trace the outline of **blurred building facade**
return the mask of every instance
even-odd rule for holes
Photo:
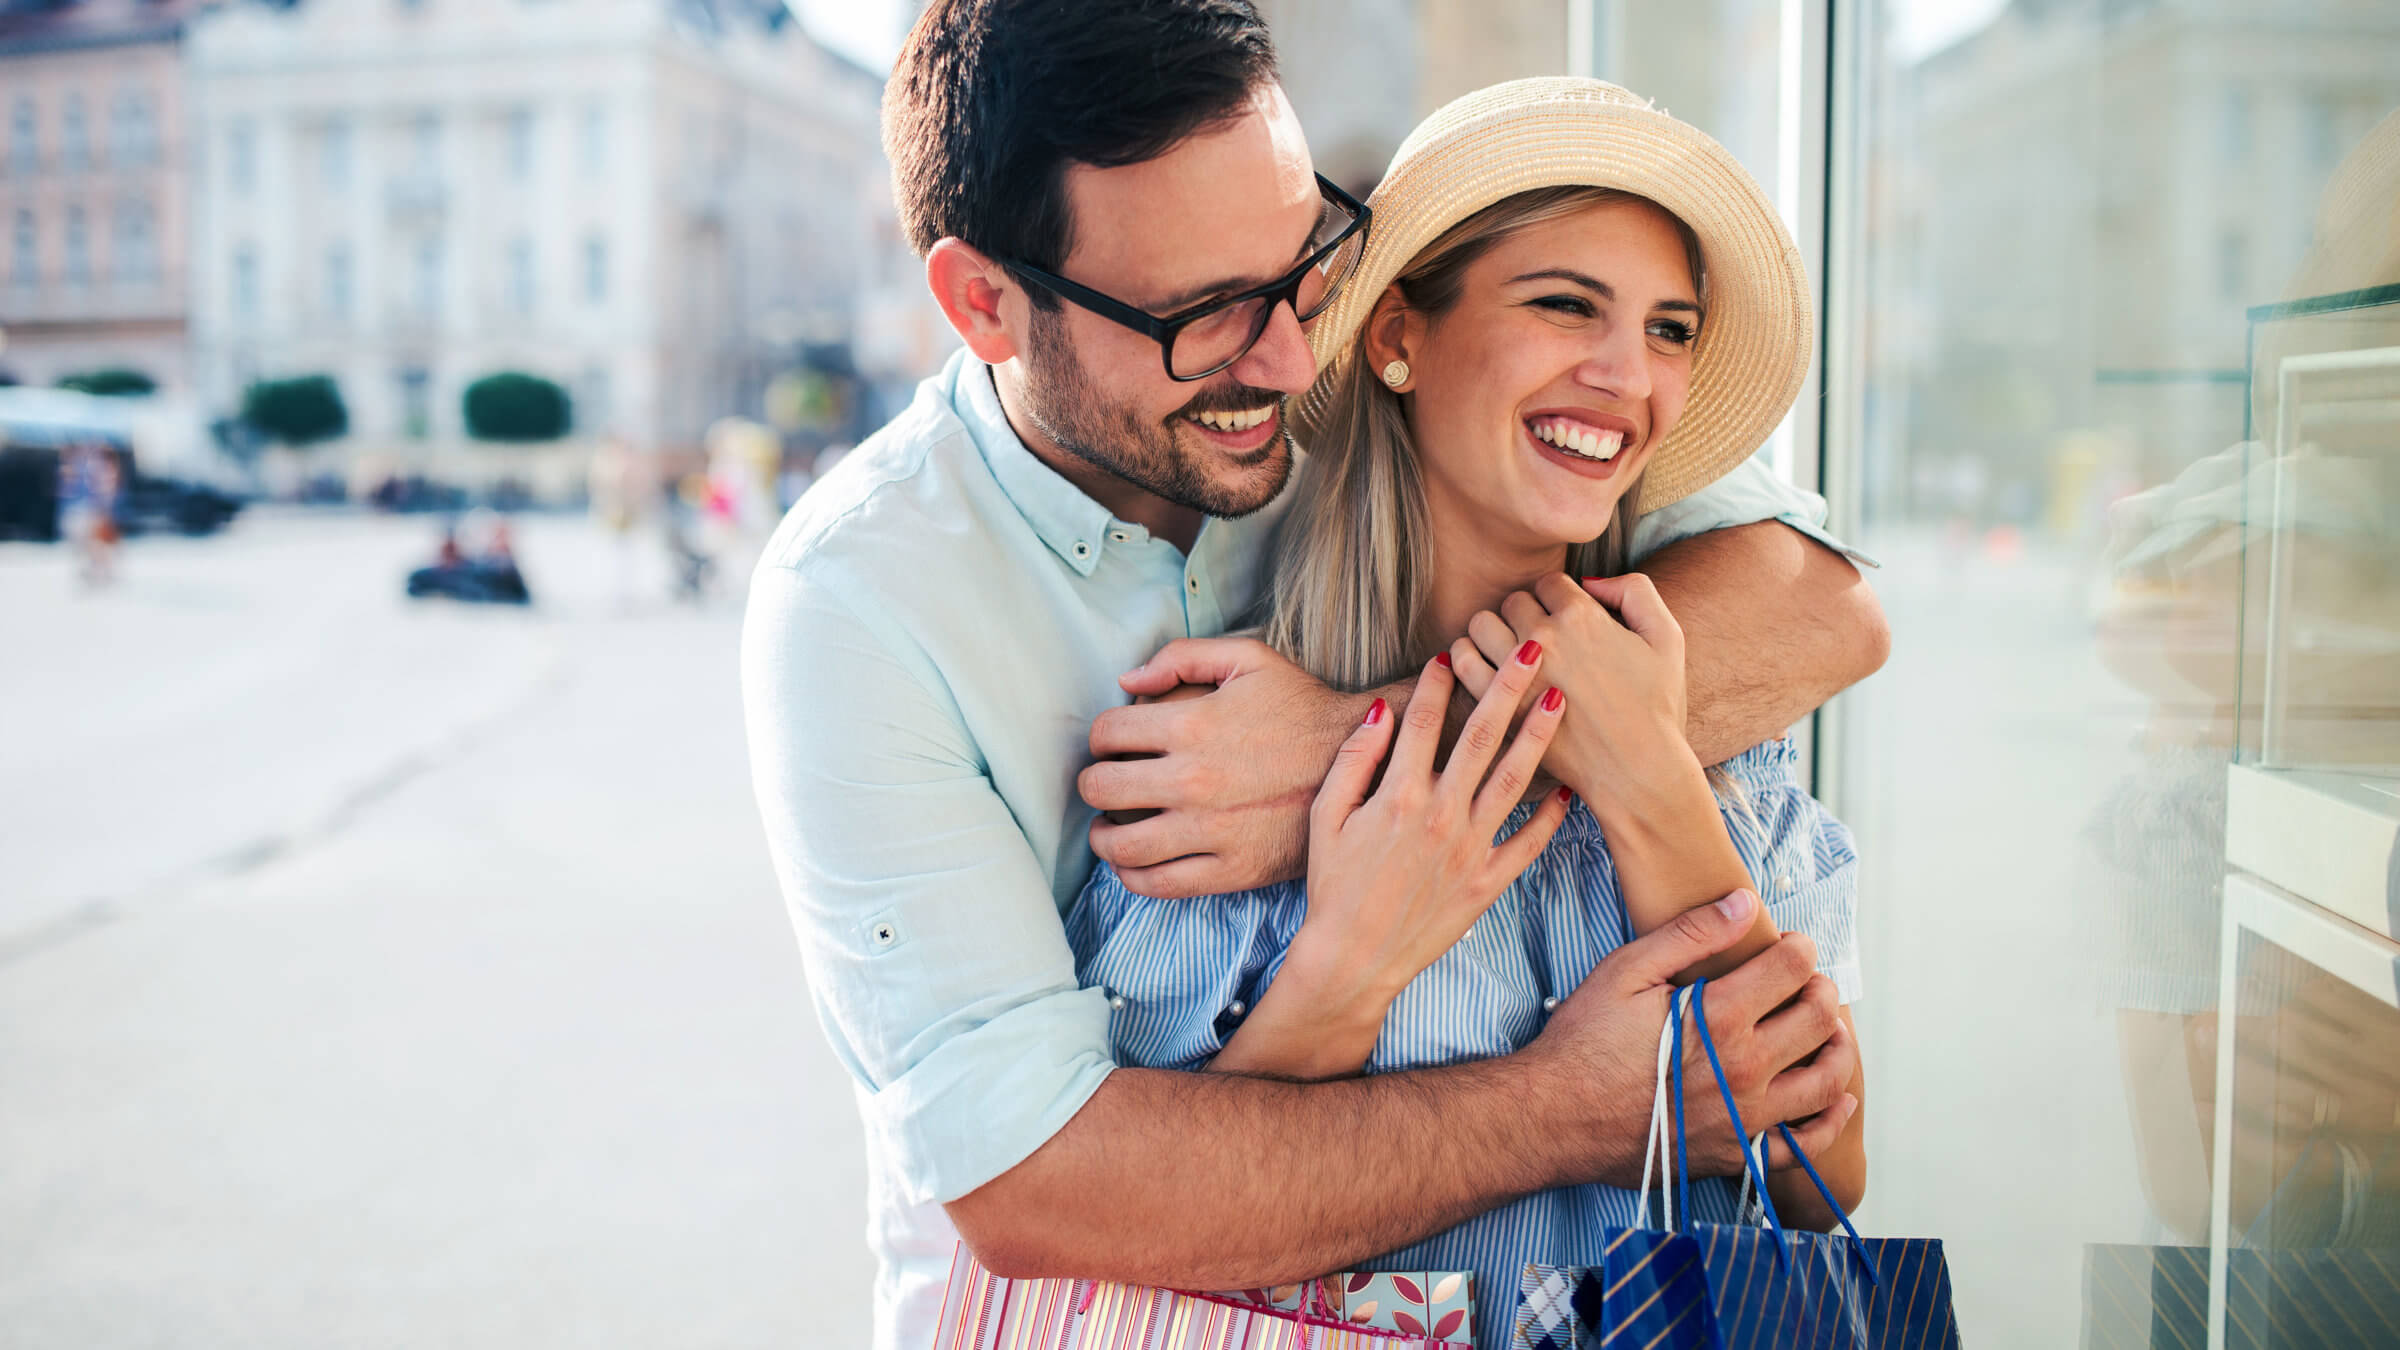
[[[22,382],[46,384],[69,374],[106,367],[137,369],[170,391],[186,384],[188,159],[185,153],[184,41],[188,26],[205,5],[196,0],[0,0],[0,219],[0,326],[7,338],[0,364]]]
[[[619,436],[638,451],[695,447],[716,417],[757,411],[765,385],[805,352],[847,351],[865,296],[897,268],[886,170],[876,134],[882,79],[825,49],[769,0],[580,0],[575,4],[494,4],[463,0],[305,0],[227,7],[196,29],[189,48],[199,142],[193,258],[193,360],[204,394],[230,408],[251,380],[321,372],[337,379],[351,415],[350,455],[469,484],[541,456],[471,444],[461,418],[462,389],[493,371],[525,370],[565,385],[574,400],[577,436],[527,475],[539,484],[580,482],[578,454],[600,436]]]
[[[1933,513],[2030,523],[2089,466],[2068,462],[2105,443],[2123,473],[2153,483],[2225,445],[2244,420],[2247,307],[2303,295],[2317,201],[2338,162],[2400,98],[2400,8],[2384,0],[2014,0],[1989,25],[1902,72],[1880,91],[1877,156],[1896,169],[1869,207],[1867,262],[1890,321],[1875,330],[1870,415],[1883,422],[1874,445],[1908,448],[1907,463],[1870,455],[1866,488],[1882,514]]]

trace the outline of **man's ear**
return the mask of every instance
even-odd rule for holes
[[[1380,381],[1388,365],[1397,360],[1413,367],[1411,373],[1397,385],[1385,382],[1394,392],[1407,392],[1415,383],[1414,365],[1424,346],[1426,324],[1422,314],[1408,306],[1398,285],[1387,288],[1371,310],[1363,326],[1364,353],[1370,369]]]
[[[1026,303],[1017,285],[999,265],[960,239],[949,236],[937,242],[925,257],[928,287],[948,322],[976,357],[990,365],[1000,365],[1019,355],[1019,325],[1010,321],[1009,313],[1023,314]]]

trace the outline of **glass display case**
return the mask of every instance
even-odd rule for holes
[[[2193,528],[2219,528],[2240,576],[2238,732],[2226,799],[2226,875],[2216,1031],[2208,1344],[2218,1348],[2400,1345],[2400,941],[2400,477],[2400,285],[2258,307],[2250,312],[2250,435],[2217,511],[2197,514]]]

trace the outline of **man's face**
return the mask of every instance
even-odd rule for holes
[[[1024,357],[1024,414],[1041,437],[1106,474],[1182,507],[1221,517],[1242,516],[1263,507],[1280,492],[1293,463],[1283,404],[1313,380],[1314,362],[1292,309],[1279,305],[1255,346],[1226,370],[1197,382],[1177,382],[1166,373],[1157,341],[1063,301],[1053,312],[1032,311]],[[1278,85],[1266,85],[1237,119],[1189,138],[1158,159],[1116,168],[1073,167],[1066,181],[1077,241],[1060,274],[1159,317],[1275,279],[1296,267],[1319,222],[1322,204],[1298,121]]]

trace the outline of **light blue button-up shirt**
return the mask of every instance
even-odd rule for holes
[[[867,1136],[871,1244],[879,1258],[875,1344],[882,1350],[919,1350],[931,1340],[955,1234],[941,1208],[1022,1162],[1072,1117],[1112,1069],[1104,996],[1080,987],[1061,919],[1091,870],[1087,831],[1093,815],[1074,790],[1094,717],[1126,700],[1115,679],[1176,637],[1214,637],[1245,618],[1259,592],[1281,500],[1245,519],[1207,521],[1188,555],[1105,510],[1032,454],[1008,426],[986,365],[961,352],[922,386],[910,407],[812,488],[778,528],[752,580],[741,669],[755,787],[817,1012],[838,1057],[852,1075]],[[1715,528],[1778,518],[1824,542],[1822,500],[1782,483],[1756,462],[1642,522],[1636,554]]]

